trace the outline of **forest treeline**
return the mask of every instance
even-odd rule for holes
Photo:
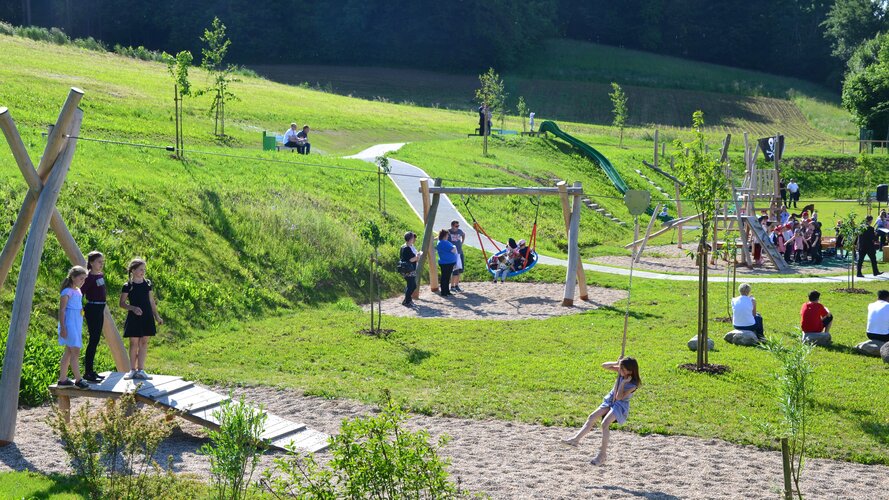
[[[490,67],[508,69],[541,39],[560,36],[803,78],[838,89],[851,51],[863,41],[886,29],[885,2],[874,0],[729,0],[718,2],[705,0],[541,0],[532,3],[506,0],[317,0],[313,1],[275,0],[252,1],[240,0],[13,0],[0,3],[0,18],[10,23],[61,27],[70,37],[93,37],[110,44],[138,46],[175,53],[186,48],[199,55],[199,37],[216,15],[226,24],[231,41],[230,58],[235,63],[313,63],[383,65],[475,71]]]

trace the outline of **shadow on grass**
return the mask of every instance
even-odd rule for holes
[[[633,306],[631,304],[631,310],[629,316],[634,319],[644,319],[659,318],[663,318],[663,315],[637,311],[632,310]],[[625,309],[612,306],[606,306],[608,305],[600,307],[600,310],[618,313],[618,314],[622,315],[625,313]]]
[[[652,500],[679,500],[681,497],[658,491],[653,491],[635,490],[618,486],[613,486],[607,485],[605,486],[590,486],[586,489],[593,490],[603,490],[610,493],[620,493],[634,497],[642,498]],[[609,495],[603,495],[604,496],[611,496]]]
[[[822,349],[828,351],[854,355],[858,356],[861,355],[857,353],[852,346],[848,346],[843,344],[832,343],[831,345],[827,346],[818,346],[818,349]]]
[[[889,445],[889,424],[873,422],[861,422],[859,425],[864,432],[872,436],[880,443],[884,445]]]

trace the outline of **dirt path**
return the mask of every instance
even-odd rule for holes
[[[726,443],[721,440],[614,432],[609,462],[600,468],[589,465],[599,434],[595,433],[576,448],[561,445],[557,440],[571,433],[572,429],[490,420],[472,420],[414,415],[409,422],[409,427],[427,429],[435,437],[445,433],[453,438],[444,451],[452,460],[451,472],[467,489],[486,492],[494,498],[526,498],[559,499],[595,498],[698,499],[731,498],[778,499],[782,482],[780,453]],[[889,467],[864,465],[826,460],[809,460],[804,473],[803,491],[807,498],[855,499],[889,498]],[[34,470],[46,473],[69,471],[63,451],[43,421],[50,409],[45,407],[20,410],[16,444],[0,449],[0,470]],[[372,406],[345,400],[333,400],[298,396],[295,392],[263,387],[238,389],[235,393],[264,405],[277,415],[294,418],[325,432],[337,433],[341,419],[373,412]],[[198,427],[183,422],[182,428],[164,443],[161,450],[162,456],[173,455],[176,472],[189,472],[208,477],[208,461],[196,451],[206,441]],[[263,458],[262,468],[269,467],[274,454]]]

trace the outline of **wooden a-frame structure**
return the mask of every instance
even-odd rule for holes
[[[4,283],[27,234],[15,295],[0,379],[0,446],[13,443],[15,433],[19,391],[27,331],[30,323],[37,276],[48,230],[52,229],[72,264],[86,266],[86,261],[56,207],[60,192],[74,155],[83,113],[78,107],[83,95],[83,90],[72,87],[54,126],[50,131],[44,153],[35,169],[7,108],[0,106],[0,125],[17,164],[28,185],[29,189],[0,257],[0,289]],[[130,363],[126,350],[109,310],[106,305],[103,334],[109,347],[118,372],[130,371]]]
[[[568,240],[568,262],[565,289],[562,306],[573,306],[575,298],[575,288],[579,288],[580,300],[588,301],[588,293],[584,270],[579,251],[579,229],[583,190],[581,183],[576,181],[570,188],[563,180],[554,187],[497,187],[491,188],[441,187],[441,179],[435,179],[430,187],[429,179],[420,179],[420,192],[423,198],[424,218],[423,251],[417,263],[417,271],[421,270],[427,258],[433,255],[435,238],[434,225],[441,195],[516,195],[535,196],[556,195],[560,197]],[[428,258],[431,292],[438,292],[438,280],[434,259]],[[574,199],[569,207],[569,196]],[[414,291],[415,299],[419,291]]]

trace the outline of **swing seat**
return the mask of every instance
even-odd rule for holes
[[[507,278],[511,278],[526,273],[535,267],[538,261],[538,256],[535,250],[531,250],[528,264],[522,269],[511,271],[507,274]],[[495,275],[495,269],[492,269],[492,265],[498,261],[499,256],[506,254],[509,249],[503,249],[492,255],[493,256],[487,260],[487,268],[490,274],[493,276]]]

